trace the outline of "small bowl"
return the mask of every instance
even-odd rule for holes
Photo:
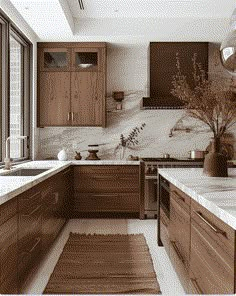
[[[79,67],[84,68],[88,68],[94,65],[92,64],[79,64]]]

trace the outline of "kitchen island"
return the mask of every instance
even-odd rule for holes
[[[207,294],[234,294],[236,277],[235,270],[235,266],[236,258],[235,254],[236,222],[236,168],[229,168],[229,177],[225,178],[213,177],[204,176],[201,168],[176,168],[174,169],[159,169],[160,187],[160,195],[158,226],[159,230],[159,245],[163,244],[186,292],[188,293]]]

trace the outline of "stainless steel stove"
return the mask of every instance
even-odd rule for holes
[[[175,158],[141,158],[144,163],[144,218],[157,218],[157,210],[159,202],[159,183],[158,168],[166,168],[189,167],[203,167],[203,159],[199,159],[195,160],[186,158],[179,159]]]

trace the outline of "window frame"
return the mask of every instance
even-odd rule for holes
[[[21,148],[25,155],[21,158],[13,159],[13,163],[30,159],[32,153],[31,142],[31,138],[32,132],[31,128],[32,116],[32,83],[32,44],[7,16],[0,10],[0,23],[2,30],[0,28],[0,33],[4,31],[2,35],[3,37],[0,46],[0,69],[4,69],[0,73],[0,87],[1,91],[0,96],[1,100],[0,107],[0,112],[2,119],[0,133],[0,167],[4,162],[5,152],[5,142],[10,133],[10,35],[21,44],[22,48],[22,104],[23,108],[21,116],[23,116],[22,130],[24,135],[28,136],[27,140],[21,141]]]

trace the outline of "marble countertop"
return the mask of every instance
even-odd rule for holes
[[[164,169],[158,169],[158,173],[168,180],[178,188],[188,195],[207,209],[227,224],[236,230],[236,168],[229,168],[228,171],[229,176],[225,178],[221,177],[208,177],[203,175],[202,168],[172,168]]]
[[[72,165],[138,165],[141,163],[138,161],[130,161],[108,160],[88,161],[84,160],[76,161],[65,161],[52,160],[48,161],[31,161],[23,163],[18,165],[14,165],[10,171],[16,171],[22,168],[44,168],[48,170],[36,176],[6,176],[7,172],[10,172],[0,168],[0,205],[4,203],[14,197],[31,188],[39,183]]]

